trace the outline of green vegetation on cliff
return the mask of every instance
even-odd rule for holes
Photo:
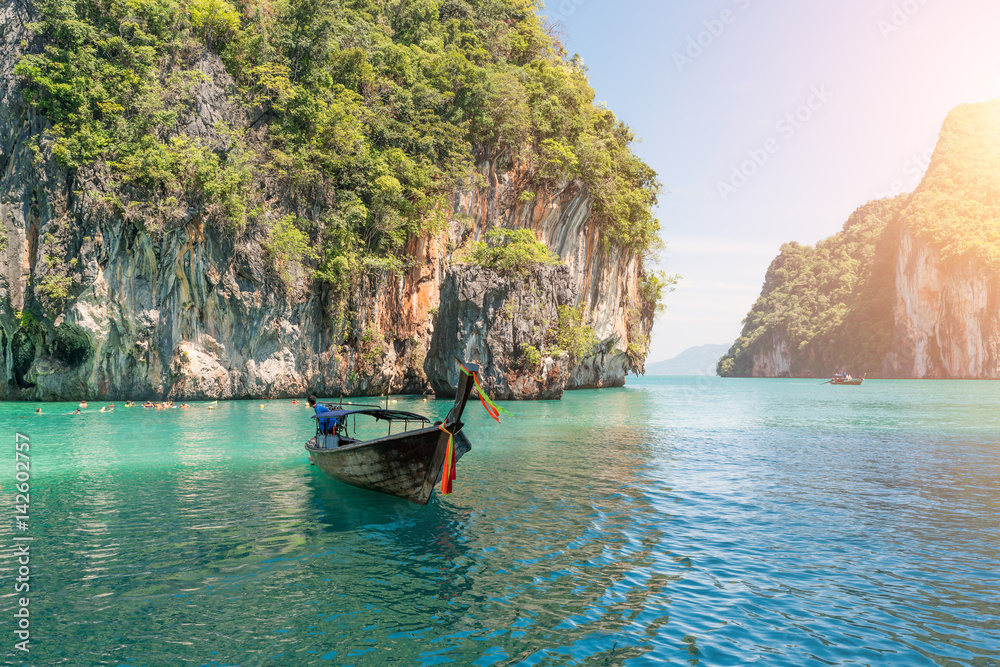
[[[935,153],[925,178],[915,193],[904,214],[905,223],[913,235],[938,249],[943,260],[966,258],[978,261],[994,269],[1000,269],[1000,147],[1000,99],[986,104],[964,105],[954,110],[945,121]]]
[[[502,275],[524,275],[531,267],[544,266],[553,266],[561,264],[560,258],[537,239],[532,231],[527,229],[493,229],[486,233],[486,241],[473,242],[469,250],[469,262],[475,265],[491,269]]]
[[[631,152],[633,133],[595,100],[580,60],[570,59],[541,22],[534,0],[242,0],[39,0],[33,31],[39,38],[15,70],[27,83],[27,99],[54,124],[42,143],[66,168],[88,168],[110,186],[101,195],[119,214],[152,231],[184,219],[191,209],[233,232],[257,225],[271,239],[278,268],[299,260],[314,264],[317,276],[334,283],[366,269],[400,269],[407,237],[439,228],[448,209],[448,194],[472,181],[476,160],[502,155],[531,167],[534,181],[580,178],[589,186],[597,219],[612,243],[641,253],[656,244],[658,224],[651,212],[659,186],[654,172]],[[210,79],[226,88],[205,50],[217,53],[233,81],[228,92],[238,111],[209,129],[190,130],[197,91]],[[295,229],[308,235],[319,251],[314,261]]]
[[[842,231],[812,247],[793,243],[786,244],[768,270],[761,296],[746,318],[741,336],[717,366],[721,376],[746,377],[761,373],[757,361],[782,345],[787,349],[791,376],[826,376],[843,369],[856,374],[878,374],[892,340],[894,322],[893,315],[894,274],[900,210],[908,198],[904,195],[893,199],[872,202],[853,213]]]
[[[581,360],[590,354],[599,342],[593,328],[585,324],[585,314],[582,307],[565,306],[558,306],[558,322],[554,332],[554,338],[557,348],[566,351],[572,359]]]

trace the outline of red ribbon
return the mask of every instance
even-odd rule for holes
[[[442,477],[441,492],[445,495],[450,495],[453,490],[453,482],[457,477],[457,462],[454,451],[454,434],[444,428],[443,424],[438,428],[449,435],[448,445],[446,449],[445,460],[442,469]]]
[[[457,477],[457,460],[455,455],[454,434],[444,428],[443,424],[438,428],[449,435],[442,472],[441,494],[450,495],[453,490],[453,482]],[[502,409],[495,405],[487,396],[480,384],[477,373],[468,370],[463,363],[462,368],[465,373],[472,376],[476,385],[480,401],[489,415],[500,423],[499,415]]]

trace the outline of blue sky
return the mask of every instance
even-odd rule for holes
[[[707,343],[730,343],[739,335],[742,320],[759,293],[766,268],[785,241],[813,243],[838,231],[855,208],[896,188],[911,191],[919,181],[945,116],[956,105],[1000,98],[1000,4],[993,0],[841,0],[832,3],[800,0],[714,0],[707,2],[632,0],[549,0],[542,13],[558,21],[568,52],[582,55],[598,98],[633,128],[642,141],[635,150],[659,172],[664,191],[658,211],[667,247],[661,258],[662,268],[685,277],[654,330],[650,362],[672,357],[689,347]]]

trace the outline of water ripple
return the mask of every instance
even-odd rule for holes
[[[231,403],[160,414],[141,410],[32,420],[35,613],[33,656],[46,665],[494,665],[886,665],[1000,665],[1000,516],[996,491],[1000,470],[1000,390],[989,383],[878,383],[849,394],[794,381],[771,383],[673,379],[640,381],[632,389],[572,393],[561,403],[519,404],[503,427],[475,414],[468,428],[475,450],[461,462],[455,495],[423,507],[343,487],[312,470],[300,450],[309,426],[302,410],[287,403]],[[448,403],[401,400],[400,408],[443,414]],[[19,427],[28,404],[5,404],[0,417]],[[13,611],[13,595],[0,596],[2,613]]]

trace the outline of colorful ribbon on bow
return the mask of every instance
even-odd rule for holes
[[[442,475],[441,492],[445,495],[450,495],[453,490],[453,482],[457,476],[457,462],[454,450],[454,438],[455,434],[447,430],[443,424],[438,428],[449,435],[444,464],[442,468]]]
[[[445,428],[444,423],[438,427],[450,436],[446,449],[445,459],[442,469],[441,492],[444,496],[453,492],[453,482],[457,477],[457,460],[455,454],[455,448],[454,439],[457,432],[453,433]],[[500,423],[499,414],[503,413],[509,415],[510,413],[490,400],[481,386],[478,379],[478,373],[469,370],[461,363],[462,371],[467,375],[471,375],[476,385],[480,401],[490,416]]]
[[[500,423],[499,415],[502,413],[510,415],[510,413],[490,400],[481,386],[478,377],[478,373],[468,370],[462,363],[461,368],[466,375],[471,375],[476,385],[478,395],[483,406],[490,416]]]

